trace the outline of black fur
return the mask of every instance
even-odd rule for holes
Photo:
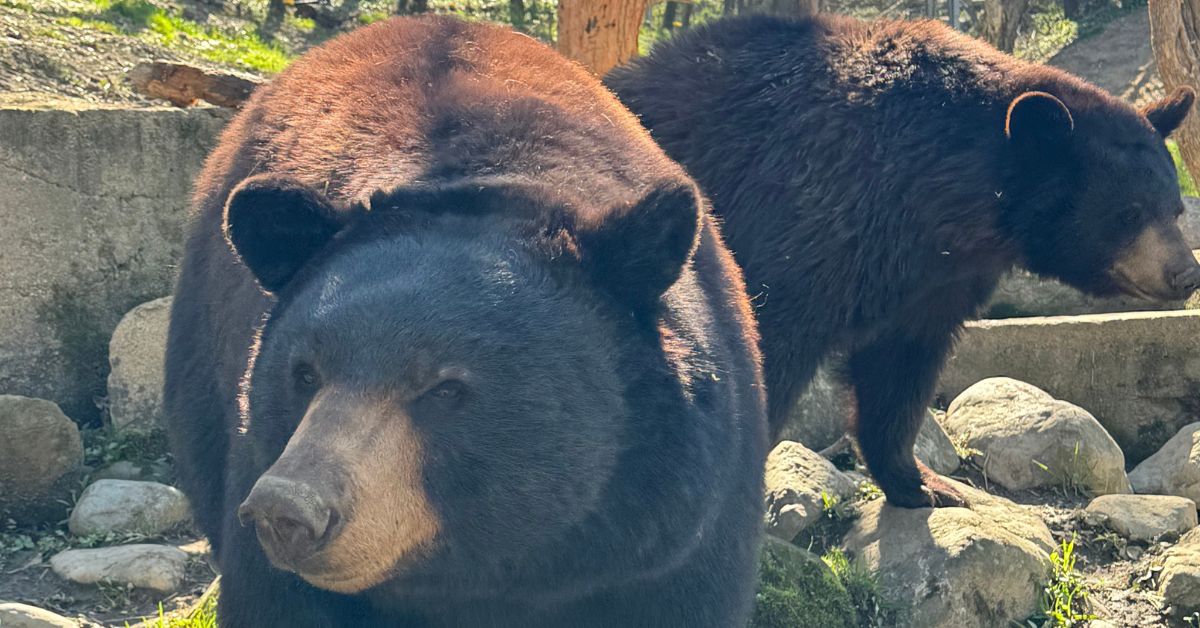
[[[744,624],[752,599],[761,514],[761,477],[766,445],[765,408],[754,329],[743,282],[693,184],[593,77],[531,39],[499,28],[440,18],[390,20],[342,37],[306,55],[254,96],[228,130],[198,181],[195,214],[176,292],[168,349],[166,394],[170,431],[180,477],[223,573],[221,626],[731,626]],[[395,410],[410,419],[423,451],[423,485],[442,525],[430,552],[358,595],[332,594],[271,566],[250,529],[234,513],[260,475],[279,457],[316,392],[324,386],[405,399]],[[446,395],[406,393],[444,365],[464,366],[472,374]],[[350,493],[346,478],[315,460],[314,473]],[[388,475],[392,460],[360,461]]]
[[[606,82],[641,119],[669,155],[681,162],[712,200],[756,302],[762,334],[771,422],[776,434],[824,358],[845,353],[845,373],[857,392],[857,433],[863,456],[891,502],[904,506],[958,502],[943,484],[926,493],[911,448],[941,365],[963,321],[985,302],[1002,274],[1016,263],[1099,295],[1118,289],[1107,273],[1118,253],[1148,225],[1172,222],[1182,208],[1172,163],[1162,141],[1192,105],[1189,92],[1153,111],[1150,120],[1109,95],[1063,72],[1022,62],[934,22],[867,22],[828,16],[796,21],[760,16],[719,21],[681,34],[607,77]]]

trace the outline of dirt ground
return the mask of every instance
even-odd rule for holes
[[[1141,106],[1163,95],[1163,87],[1158,75],[1150,43],[1150,29],[1148,12],[1143,9],[1131,12],[1109,23],[1102,32],[1072,43],[1049,60],[1049,64],[1084,78],[1120,97]]]
[[[157,618],[160,606],[165,614],[190,609],[217,575],[209,561],[207,542],[188,530],[182,533],[159,539],[148,539],[143,542],[173,545],[185,551],[190,556],[184,582],[178,592],[165,598],[151,591],[129,590],[114,586],[84,586],[65,582],[51,571],[46,554],[36,549],[0,554],[0,600],[21,602],[50,610],[78,621],[86,628],[109,626],[133,626],[145,620]]]

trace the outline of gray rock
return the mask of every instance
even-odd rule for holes
[[[855,494],[856,485],[825,458],[796,442],[784,441],[771,452],[766,462],[765,481],[767,511],[766,520],[768,533],[785,541],[791,541],[803,530],[821,518],[823,511],[823,495],[839,500],[850,498]]]
[[[922,628],[989,628],[1022,621],[1038,609],[1039,585],[1046,577],[1046,559],[1055,545],[1049,530],[1036,515],[1018,505],[948,479],[964,495],[970,508],[905,509],[886,505],[885,499],[868,502],[843,543],[858,563],[877,578],[884,596],[911,610],[906,625]]]
[[[169,293],[182,246],[183,228],[193,180],[232,112],[213,108],[79,108],[75,110],[0,107],[0,236],[0,391],[53,400],[71,417],[83,423],[101,417],[94,399],[104,394],[107,343],[121,316],[135,305]]]
[[[1146,494],[1174,495],[1187,498],[1200,503],[1200,422],[1185,426],[1157,452],[1139,464],[1128,474],[1135,492]]]
[[[1173,311],[980,321],[969,323],[944,370],[937,390],[940,397],[949,401],[980,379],[1003,376],[1031,383],[1058,398],[1081,406],[1091,411],[1124,451],[1127,462],[1138,463],[1157,450],[1183,426],[1195,420],[1195,392],[1200,385],[1200,317],[1200,311]]]
[[[932,411],[928,411],[918,434],[914,450],[915,457],[923,462],[932,470],[942,475],[949,475],[958,470],[961,461],[952,441]]]
[[[96,549],[84,549],[66,550],[50,558],[51,569],[61,578],[80,584],[93,584],[106,582],[153,590],[163,593],[172,593],[178,590],[184,578],[188,555],[175,547],[149,544],[134,544]]]
[[[80,623],[47,610],[25,604],[15,603],[0,603],[0,625],[4,628],[78,628]]]
[[[83,459],[82,441],[76,425],[51,401],[11,395],[0,395],[0,521],[11,518],[22,524],[62,519],[71,493],[81,472]]]
[[[1181,538],[1179,543],[1165,552],[1159,579],[1159,591],[1167,604],[1175,608],[1177,612],[1186,613],[1200,611],[1200,529],[1194,529]]]
[[[88,486],[81,495],[69,519],[69,528],[72,533],[79,536],[114,533],[137,533],[149,535],[160,533],[184,522],[189,518],[189,502],[180,490],[154,482],[119,480],[99,480]]]
[[[1166,535],[1179,535],[1197,526],[1197,513],[1195,501],[1182,497],[1155,495],[1104,495],[1094,499],[1085,509],[1085,519],[1091,523],[1102,523],[1123,536],[1132,540],[1152,542]]]
[[[951,403],[943,425],[952,436],[981,452],[983,470],[988,479],[1006,488],[1016,490],[1044,486],[1079,486],[1095,494],[1127,493],[1130,489],[1124,470],[1124,457],[1119,447],[1091,414],[1075,405],[1055,399],[1045,392],[1029,384],[1007,378],[989,378],[981,381],[967,389]]]
[[[781,431],[780,440],[797,442],[812,450],[821,450],[831,445],[846,433],[848,414],[854,406],[853,391],[825,368],[820,368],[804,393],[797,402]]]
[[[138,306],[124,316],[114,332],[109,345],[109,363],[111,368],[107,382],[110,415],[113,426],[118,429],[151,429],[163,426],[163,400],[164,362],[168,327],[172,297],[164,297]]]

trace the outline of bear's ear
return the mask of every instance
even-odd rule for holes
[[[1163,138],[1167,138],[1184,120],[1188,114],[1194,102],[1196,94],[1192,88],[1187,86],[1180,86],[1170,95],[1144,108],[1142,112],[1154,128]]]
[[[267,174],[249,177],[233,190],[226,205],[223,226],[226,238],[235,252],[254,275],[263,289],[273,293],[285,286],[300,268],[339,232],[343,225],[335,209],[320,195],[309,187],[287,177]]]
[[[1052,145],[1065,138],[1074,130],[1074,120],[1068,108],[1061,100],[1049,93],[1034,91],[1021,94],[1010,103],[1007,112],[1005,126],[1005,134],[1011,140],[1032,145]]]
[[[678,280],[697,245],[700,225],[701,205],[699,191],[688,181],[672,181],[658,185],[632,206],[618,209],[597,224],[580,226],[576,234],[580,258],[586,271],[602,286],[636,309],[649,307]]]

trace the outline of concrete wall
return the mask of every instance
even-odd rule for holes
[[[946,404],[977,380],[1001,375],[1034,384],[1056,397],[1088,409],[1120,445],[1131,466],[1153,453],[1182,427],[1200,418],[1200,311],[1187,311],[1126,313],[979,321],[969,324],[946,365],[936,392]]]
[[[217,109],[54,109],[0,108],[0,392],[53,399],[76,422],[92,422],[101,415],[96,402],[103,403],[108,338],[123,314],[137,304],[169,293],[181,247],[183,223],[193,178],[231,113]]]

